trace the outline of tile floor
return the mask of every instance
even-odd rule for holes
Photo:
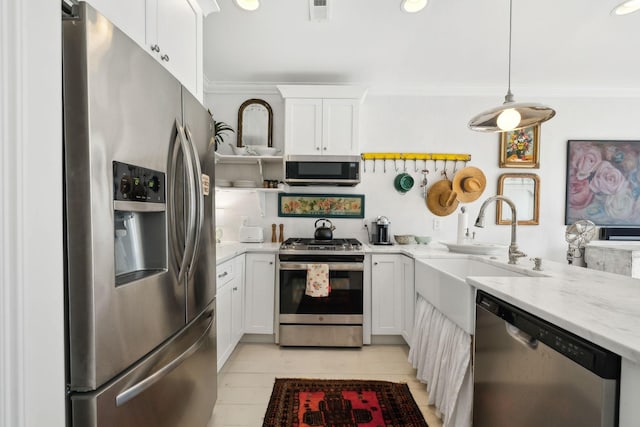
[[[407,360],[408,347],[403,345],[376,345],[366,346],[361,349],[282,348],[274,344],[240,343],[221,371],[218,378],[218,398],[208,427],[227,427],[236,426],[257,427],[261,426],[271,393],[275,377],[307,378],[360,379],[383,380],[407,383],[429,426],[434,427],[441,427],[443,423],[435,416],[435,407],[427,405],[428,397],[425,386],[415,379],[415,371]]]

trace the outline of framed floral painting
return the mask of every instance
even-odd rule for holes
[[[569,140],[567,154],[566,199],[565,224],[571,224],[580,219],[587,219],[600,226],[640,226],[640,141],[576,140]]]
[[[302,194],[280,193],[278,200],[278,217],[315,217],[338,218],[364,218],[364,195],[338,194]]]
[[[539,168],[539,147],[540,125],[537,125],[517,130],[502,132],[500,138],[500,156],[499,167],[504,168]]]

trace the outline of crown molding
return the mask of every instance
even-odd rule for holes
[[[407,86],[391,84],[371,85],[360,82],[356,83],[344,83],[368,87],[367,96],[464,97],[495,97],[502,100],[507,89],[503,86],[437,86],[419,85]],[[640,87],[553,87],[531,86],[518,86],[513,89],[514,95],[517,101],[522,101],[526,99],[557,98],[640,98]],[[329,84],[324,82],[236,82],[215,82],[210,80],[205,77],[205,94],[247,94],[254,95],[261,94],[280,95],[277,85],[298,85]]]

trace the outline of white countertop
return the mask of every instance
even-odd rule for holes
[[[549,277],[471,277],[466,280],[471,286],[485,291],[505,301],[614,352],[627,359],[640,364],[640,279],[543,260],[543,273]],[[402,254],[410,256],[418,262],[423,258],[461,257],[487,259],[492,263],[506,265],[508,255],[500,253],[494,256],[467,255],[448,252],[444,246],[433,242],[428,245],[394,245],[386,246],[364,245],[365,252],[371,254]],[[217,245],[216,262],[220,263],[244,252],[278,252],[279,243],[250,243],[224,242]],[[534,264],[525,258],[520,260],[518,268],[531,269]]]
[[[627,359],[640,364],[640,279],[570,265],[546,260],[542,260],[543,274],[549,277],[470,277],[466,280],[471,286],[485,291],[501,299],[590,341],[614,352]],[[507,253],[498,253],[494,256],[465,255],[447,252],[445,246],[433,244],[427,245],[406,245],[394,246],[393,250],[414,257],[418,263],[421,258],[462,257],[484,259],[494,264],[507,266]],[[610,248],[628,248],[640,249],[638,244],[618,242],[619,243],[602,245]],[[531,269],[534,263],[524,258],[519,261],[518,268]],[[371,252],[384,252],[374,248]]]
[[[598,248],[610,250],[631,251],[640,251],[640,242],[618,241],[592,241],[587,244],[586,248]]]
[[[226,241],[216,244],[216,263],[219,264],[232,258],[239,254],[251,252],[259,252],[263,253],[266,252],[275,253],[279,250],[280,243],[265,242],[263,243],[246,243]]]
[[[544,272],[551,277],[470,277],[466,280],[471,286],[485,291],[501,299],[590,341],[614,352],[627,359],[640,363],[640,280],[625,276],[557,263],[545,260],[543,264]]]

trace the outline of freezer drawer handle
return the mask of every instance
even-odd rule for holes
[[[199,339],[175,359],[153,374],[144,379],[116,396],[116,406],[121,406],[141,393],[166,376],[181,364],[201,347],[205,341],[214,322],[213,312],[210,316],[209,324]]]

